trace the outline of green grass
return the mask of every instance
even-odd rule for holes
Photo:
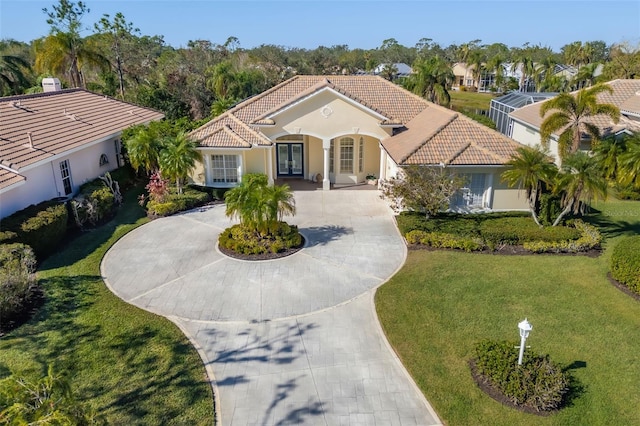
[[[461,91],[449,91],[451,98],[450,107],[458,111],[463,110],[474,110],[478,109],[485,110],[489,110],[491,101],[495,96],[495,95],[488,93],[465,92]]]
[[[31,321],[0,339],[0,378],[8,375],[10,371],[27,374],[44,375],[48,363],[53,363],[58,371],[67,371],[77,397],[109,424],[191,424],[213,424],[213,398],[201,360],[191,344],[174,324],[163,318],[124,303],[107,289],[101,278],[99,267],[102,258],[110,246],[128,232],[147,221],[142,210],[136,203],[136,193],[132,190],[114,220],[93,231],[86,232],[40,265],[38,276],[47,296],[46,304]]]
[[[504,256],[448,252],[411,251],[403,269],[376,293],[376,307],[385,332],[405,365],[444,422],[449,425],[583,425],[640,424],[639,362],[640,303],[612,286],[607,279],[608,261],[613,244],[619,236],[638,232],[640,225],[640,202],[611,201],[594,206],[600,212],[590,220],[600,225],[606,238],[605,253],[599,257],[539,255],[525,256]],[[467,364],[476,342],[485,338],[518,340],[517,323],[527,317],[534,327],[528,342],[531,351],[551,354],[551,359],[567,367],[580,383],[573,395],[569,406],[548,417],[530,415],[502,405],[484,394],[474,383]]]

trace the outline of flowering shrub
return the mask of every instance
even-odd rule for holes
[[[151,176],[149,182],[145,187],[148,193],[148,196],[140,195],[139,199],[139,203],[142,207],[148,199],[156,203],[164,203],[165,199],[169,195],[168,183],[168,179],[163,179],[160,172],[156,170]]]

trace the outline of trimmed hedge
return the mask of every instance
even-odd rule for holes
[[[270,225],[268,232],[260,233],[238,224],[226,229],[219,235],[218,242],[219,246],[240,254],[251,255],[282,252],[287,249],[298,247],[302,244],[302,237],[298,230],[297,226],[289,224],[285,222],[277,222]]]
[[[616,280],[627,287],[635,293],[640,294],[640,236],[627,237],[619,241],[613,250],[610,263],[611,276]]]
[[[0,244],[0,330],[6,330],[15,320],[25,316],[27,310],[33,303],[38,291],[37,281],[35,275],[36,258],[31,248],[25,244],[16,243],[12,244]]]
[[[530,217],[513,217],[509,218],[493,219],[484,221],[480,226],[480,234],[485,242],[489,245],[506,244],[515,245],[530,241],[542,241],[551,242],[569,240],[577,240],[581,235],[580,230],[572,227],[538,227]]]
[[[516,342],[483,340],[475,346],[475,363],[478,373],[515,405],[528,407],[538,411],[549,411],[561,408],[570,389],[571,378],[559,365],[551,361],[548,355],[533,355],[530,350],[524,353],[522,365],[518,365],[518,351]]]
[[[437,248],[443,248],[460,249],[468,252],[481,250],[485,247],[481,239],[475,238],[462,237],[450,234],[443,233],[429,232],[419,230],[415,230],[406,234],[406,239],[409,244],[419,244]]]
[[[571,240],[551,241],[532,241],[523,243],[524,248],[535,253],[572,253],[585,252],[594,249],[599,248],[602,240],[602,236],[596,227],[586,223],[581,220],[575,220],[570,222],[581,235],[578,239]]]
[[[4,238],[6,238],[7,232],[16,233],[14,238],[5,239],[5,242],[19,242],[30,246],[34,251],[38,258],[43,258],[55,251],[65,236],[67,230],[68,212],[66,205],[53,201],[47,201],[36,205],[32,205],[7,217],[0,222],[0,227],[4,232]]]
[[[160,217],[172,215],[178,212],[188,210],[205,204],[210,201],[211,201],[212,197],[209,193],[190,188],[184,188],[182,194],[171,194],[165,197],[165,201],[161,203],[151,200],[146,205],[148,215],[152,217]]]
[[[433,217],[427,218],[422,214],[414,212],[404,212],[399,214],[396,218],[399,230],[404,235],[413,230],[420,230],[428,232],[439,232],[452,234],[460,236],[480,236],[480,224],[487,220],[515,217],[530,217],[529,212],[498,212],[473,214],[443,213]]]

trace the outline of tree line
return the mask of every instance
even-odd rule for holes
[[[495,90],[500,92],[513,89],[513,82],[504,77],[505,65],[519,66],[525,76],[534,80],[536,89],[543,91],[566,91],[596,83],[595,71],[599,63],[603,65],[600,81],[640,76],[640,48],[627,43],[608,45],[602,40],[569,43],[556,52],[548,47],[527,43],[519,47],[510,47],[503,43],[483,44],[480,39],[444,47],[430,38],[422,38],[413,46],[403,46],[395,38],[384,39],[379,47],[372,49],[349,48],[346,44],[305,49],[268,44],[244,49],[236,37],[231,36],[221,43],[204,40],[190,40],[185,47],[175,48],[166,44],[162,35],[144,35],[121,13],[101,16],[92,26],[88,35],[83,35],[90,10],[83,1],[59,0],[57,4],[43,10],[44,18],[51,28],[48,35],[28,43],[11,39],[0,40],[0,94],[5,95],[39,92],[42,77],[59,77],[65,87],[80,87],[163,111],[170,120],[186,117],[194,121],[219,114],[239,101],[263,91],[297,74],[342,75],[371,72],[382,64],[380,75],[391,80],[397,72],[392,64],[403,63],[411,65],[416,73],[409,78],[397,82],[435,103],[448,104],[448,92],[453,81],[452,64],[462,62],[473,66],[476,82],[483,72],[495,73]],[[572,65],[578,69],[579,76],[572,81],[551,72],[556,64]]]

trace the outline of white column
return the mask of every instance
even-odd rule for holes
[[[209,186],[209,184],[211,181],[211,155],[205,152],[204,154],[203,152],[205,173],[204,184],[205,186]]]
[[[273,152],[275,149],[275,144],[265,150],[267,157],[267,172],[269,186],[274,184],[273,171]]]
[[[485,206],[483,207],[492,208],[493,188],[493,181],[494,173],[489,173],[488,175],[487,190],[486,188],[487,193]]]
[[[330,139],[323,139],[323,178],[323,190],[330,190],[329,169],[329,151],[331,142]]]
[[[380,154],[379,168],[378,183],[378,187],[380,187],[382,179],[386,179],[385,173],[386,171],[386,152],[383,148],[381,144],[379,144]]]

